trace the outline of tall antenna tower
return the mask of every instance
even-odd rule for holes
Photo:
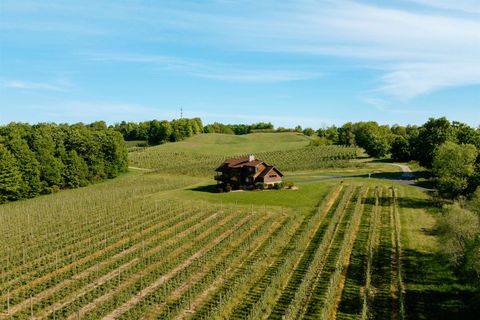
[[[180,110],[180,117],[182,120],[183,116],[183,107],[181,107]]]

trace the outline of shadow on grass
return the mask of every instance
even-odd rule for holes
[[[478,315],[480,311],[480,290],[466,283],[456,276],[452,268],[445,259],[438,255],[424,253],[411,250],[403,250],[403,258],[405,270],[405,283],[407,288],[407,292],[405,300],[406,313],[410,319],[478,319]]]
[[[187,189],[187,190],[200,192],[213,193],[218,193],[217,190],[217,185],[215,184],[211,185],[205,185],[199,186],[192,188]]]

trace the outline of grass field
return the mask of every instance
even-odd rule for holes
[[[0,206],[0,318],[15,319],[342,319],[475,319],[478,312],[479,291],[464,284],[438,253],[440,244],[435,233],[435,220],[438,213],[425,193],[419,189],[384,179],[349,178],[316,182],[298,183],[299,189],[255,192],[210,193],[209,186],[214,181],[204,176],[170,175],[156,171],[135,170],[117,179],[87,187]],[[306,173],[312,176],[335,174],[350,175],[352,168],[328,170],[324,168]],[[386,165],[375,163],[369,165],[368,170],[389,171]]]

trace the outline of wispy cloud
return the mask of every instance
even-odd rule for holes
[[[480,13],[480,2],[476,0],[409,0],[412,2],[431,7],[436,8],[447,10],[462,11],[462,12],[478,14]]]
[[[145,63],[152,64],[164,69],[176,71],[185,74],[201,78],[226,81],[251,82],[278,82],[304,80],[322,77],[324,73],[312,71],[312,67],[307,66],[303,67],[297,65],[288,67],[283,66],[255,67],[248,65],[244,65],[221,63],[216,63],[209,61],[203,61],[163,55],[135,54],[120,53],[96,53],[92,54],[88,54],[89,59],[94,61],[111,62],[140,63]]]
[[[204,41],[219,45],[223,44],[236,50],[315,56],[328,56],[341,57],[357,61],[359,66],[372,65],[385,74],[379,78],[383,83],[376,91],[391,97],[406,100],[447,87],[478,84],[480,76],[476,70],[471,70],[472,66],[480,65],[480,20],[448,11],[455,8],[456,1],[438,1],[436,7],[441,7],[445,11],[429,10],[417,11],[403,7],[394,8],[391,3],[388,7],[378,5],[364,4],[354,1],[306,1],[287,1],[277,5],[252,3],[251,14],[246,16],[236,2],[229,3],[221,15],[211,13],[201,8],[194,12],[186,10],[171,10],[168,19],[177,20],[182,29],[189,29]],[[463,0],[456,9],[460,8],[464,11],[475,12],[478,8],[478,2]],[[418,0],[426,5],[433,5],[434,1]],[[150,19],[148,13],[144,19]]]
[[[50,83],[48,82],[33,82],[29,81],[11,80],[0,81],[1,86],[5,88],[13,89],[26,90],[38,90],[61,91],[65,91],[69,85],[66,81],[58,81]]]
[[[165,2],[159,5],[143,1],[130,1],[120,2],[104,1],[91,6],[55,0],[44,2],[29,0],[21,1],[5,0],[4,7],[8,10],[34,11],[38,13],[53,11],[65,13],[59,16],[71,18],[76,24],[67,19],[62,20],[66,27],[88,26],[118,39],[133,32],[141,39],[140,46],[147,44],[147,54],[127,53],[90,55],[89,59],[103,62],[148,63],[164,69],[196,77],[231,81],[254,82],[276,82],[301,80],[317,78],[323,76],[322,59],[326,56],[344,59],[360,68],[374,69],[378,74],[378,85],[371,90],[372,98],[404,101],[448,87],[480,84],[480,2],[476,0],[409,0],[390,2],[346,0],[342,1],[324,0],[204,1]],[[217,52],[242,52],[294,57],[297,63],[291,65],[276,65],[273,61],[263,65],[249,63],[229,63],[227,58],[222,62],[168,56],[159,54],[161,46],[155,46],[159,43],[181,44],[194,49],[207,48]],[[42,20],[42,32],[53,32],[60,27],[54,22]],[[15,21],[6,21],[7,28],[18,28]],[[309,64],[298,63],[304,58]]]
[[[0,118],[0,120],[6,121],[54,122],[60,123],[91,122],[101,120],[105,120],[110,123],[119,122],[124,120],[137,121],[141,121],[155,119],[170,119],[176,117],[176,112],[168,107],[163,108],[147,106],[140,104],[109,101],[90,101],[76,100],[66,101],[62,100],[45,104],[17,105],[9,109],[7,105],[2,111],[2,116],[5,120]],[[22,118],[18,119],[18,111],[21,111]]]

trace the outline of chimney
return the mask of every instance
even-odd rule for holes
[[[253,162],[255,159],[254,155],[249,155],[248,160],[249,162]]]

